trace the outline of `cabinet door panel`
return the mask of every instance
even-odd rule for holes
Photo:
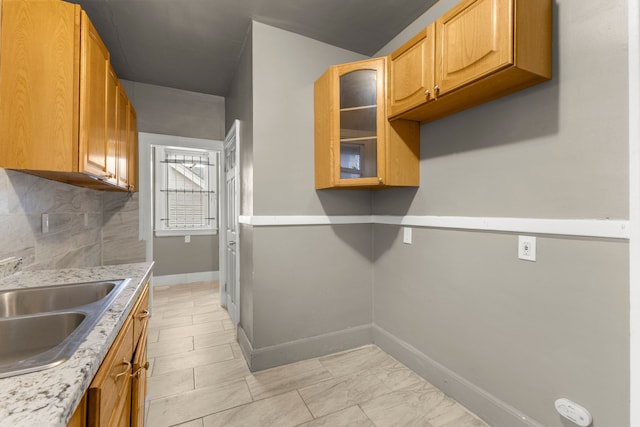
[[[109,71],[107,77],[106,94],[106,169],[107,181],[113,184],[117,183],[116,177],[117,173],[117,146],[118,142],[117,105],[117,100],[118,92],[117,88],[118,82],[115,72],[109,66]]]
[[[440,89],[440,95],[445,93],[507,66],[513,64],[513,47],[512,36],[513,30],[512,7],[512,0],[468,0],[451,10],[436,21],[437,41],[436,45],[438,62],[436,73],[436,82]]]
[[[118,84],[117,97],[116,117],[117,127],[117,183],[119,187],[128,188],[129,184],[128,169],[128,158],[129,154],[128,143],[128,131],[127,127],[128,113],[127,107],[129,102],[126,93],[121,84]]]
[[[130,102],[127,107],[127,112],[128,116],[127,123],[127,130],[128,134],[127,138],[129,151],[127,164],[128,169],[129,191],[137,191],[137,172],[138,150],[138,142],[137,119],[135,110]]]
[[[109,60],[109,54],[95,29],[89,20],[85,12],[82,12],[81,31],[81,64],[82,69],[80,81],[80,158],[81,171],[101,177],[107,176],[107,137],[106,133],[107,83]]]
[[[390,60],[389,111],[390,117],[435,99],[433,94],[435,65],[434,61],[435,41],[435,25],[430,25],[392,54]]]
[[[338,108],[339,114],[338,118],[339,142],[337,153],[338,157],[334,159],[335,171],[335,181],[341,186],[363,186],[380,185],[380,180],[384,180],[385,163],[378,160],[384,159],[384,133],[386,116],[385,101],[386,94],[385,89],[386,82],[384,77],[385,64],[384,60],[376,59],[337,67]]]
[[[148,320],[143,323],[141,334],[133,360],[133,369],[134,371],[132,384],[131,417],[131,427],[144,427],[144,417],[145,401],[147,389],[147,371],[148,367],[147,348],[147,332]]]
[[[0,167],[18,169],[65,171],[78,170],[78,152],[72,145],[76,143],[78,136],[78,124],[77,119],[78,97],[77,80],[79,73],[79,52],[78,47],[80,32],[80,7],[64,2],[11,1],[3,3],[0,18],[2,25],[0,39],[1,43],[0,80]]]

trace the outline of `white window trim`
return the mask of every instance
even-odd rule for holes
[[[154,146],[155,153],[154,158],[154,185],[155,200],[154,219],[153,223],[155,236],[159,237],[172,236],[209,235],[217,235],[219,226],[218,209],[219,199],[218,188],[218,174],[219,162],[217,150],[204,149],[179,146]],[[163,187],[163,183],[165,178],[165,170],[160,165],[165,156],[165,151],[180,151],[200,153],[208,153],[215,163],[215,165],[208,175],[209,179],[209,188],[215,192],[215,196],[210,211],[211,215],[215,215],[215,219],[211,227],[203,228],[190,227],[186,228],[165,228],[161,218],[167,217],[165,198],[159,189]],[[175,165],[174,169],[186,176],[183,171],[179,170],[179,165]],[[191,178],[200,178],[193,176]]]

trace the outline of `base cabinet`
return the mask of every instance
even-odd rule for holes
[[[147,330],[149,311],[149,282],[144,285],[142,293],[123,325],[78,407],[67,425],[69,427],[128,427],[133,426],[142,427],[144,422],[144,405],[147,389],[147,370],[149,366],[147,355]]]

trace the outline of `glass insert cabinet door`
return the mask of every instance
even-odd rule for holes
[[[337,95],[334,99],[338,104],[337,129],[338,133],[337,137],[338,145],[339,159],[335,159],[335,167],[336,181],[341,185],[348,186],[361,185],[366,186],[382,184],[384,179],[384,156],[381,150],[384,143],[384,108],[385,86],[383,68],[384,62],[376,60],[347,64],[337,67],[336,85]]]

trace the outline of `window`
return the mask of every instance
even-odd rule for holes
[[[217,234],[217,151],[187,148],[155,146],[155,235],[160,236],[208,234]]]

